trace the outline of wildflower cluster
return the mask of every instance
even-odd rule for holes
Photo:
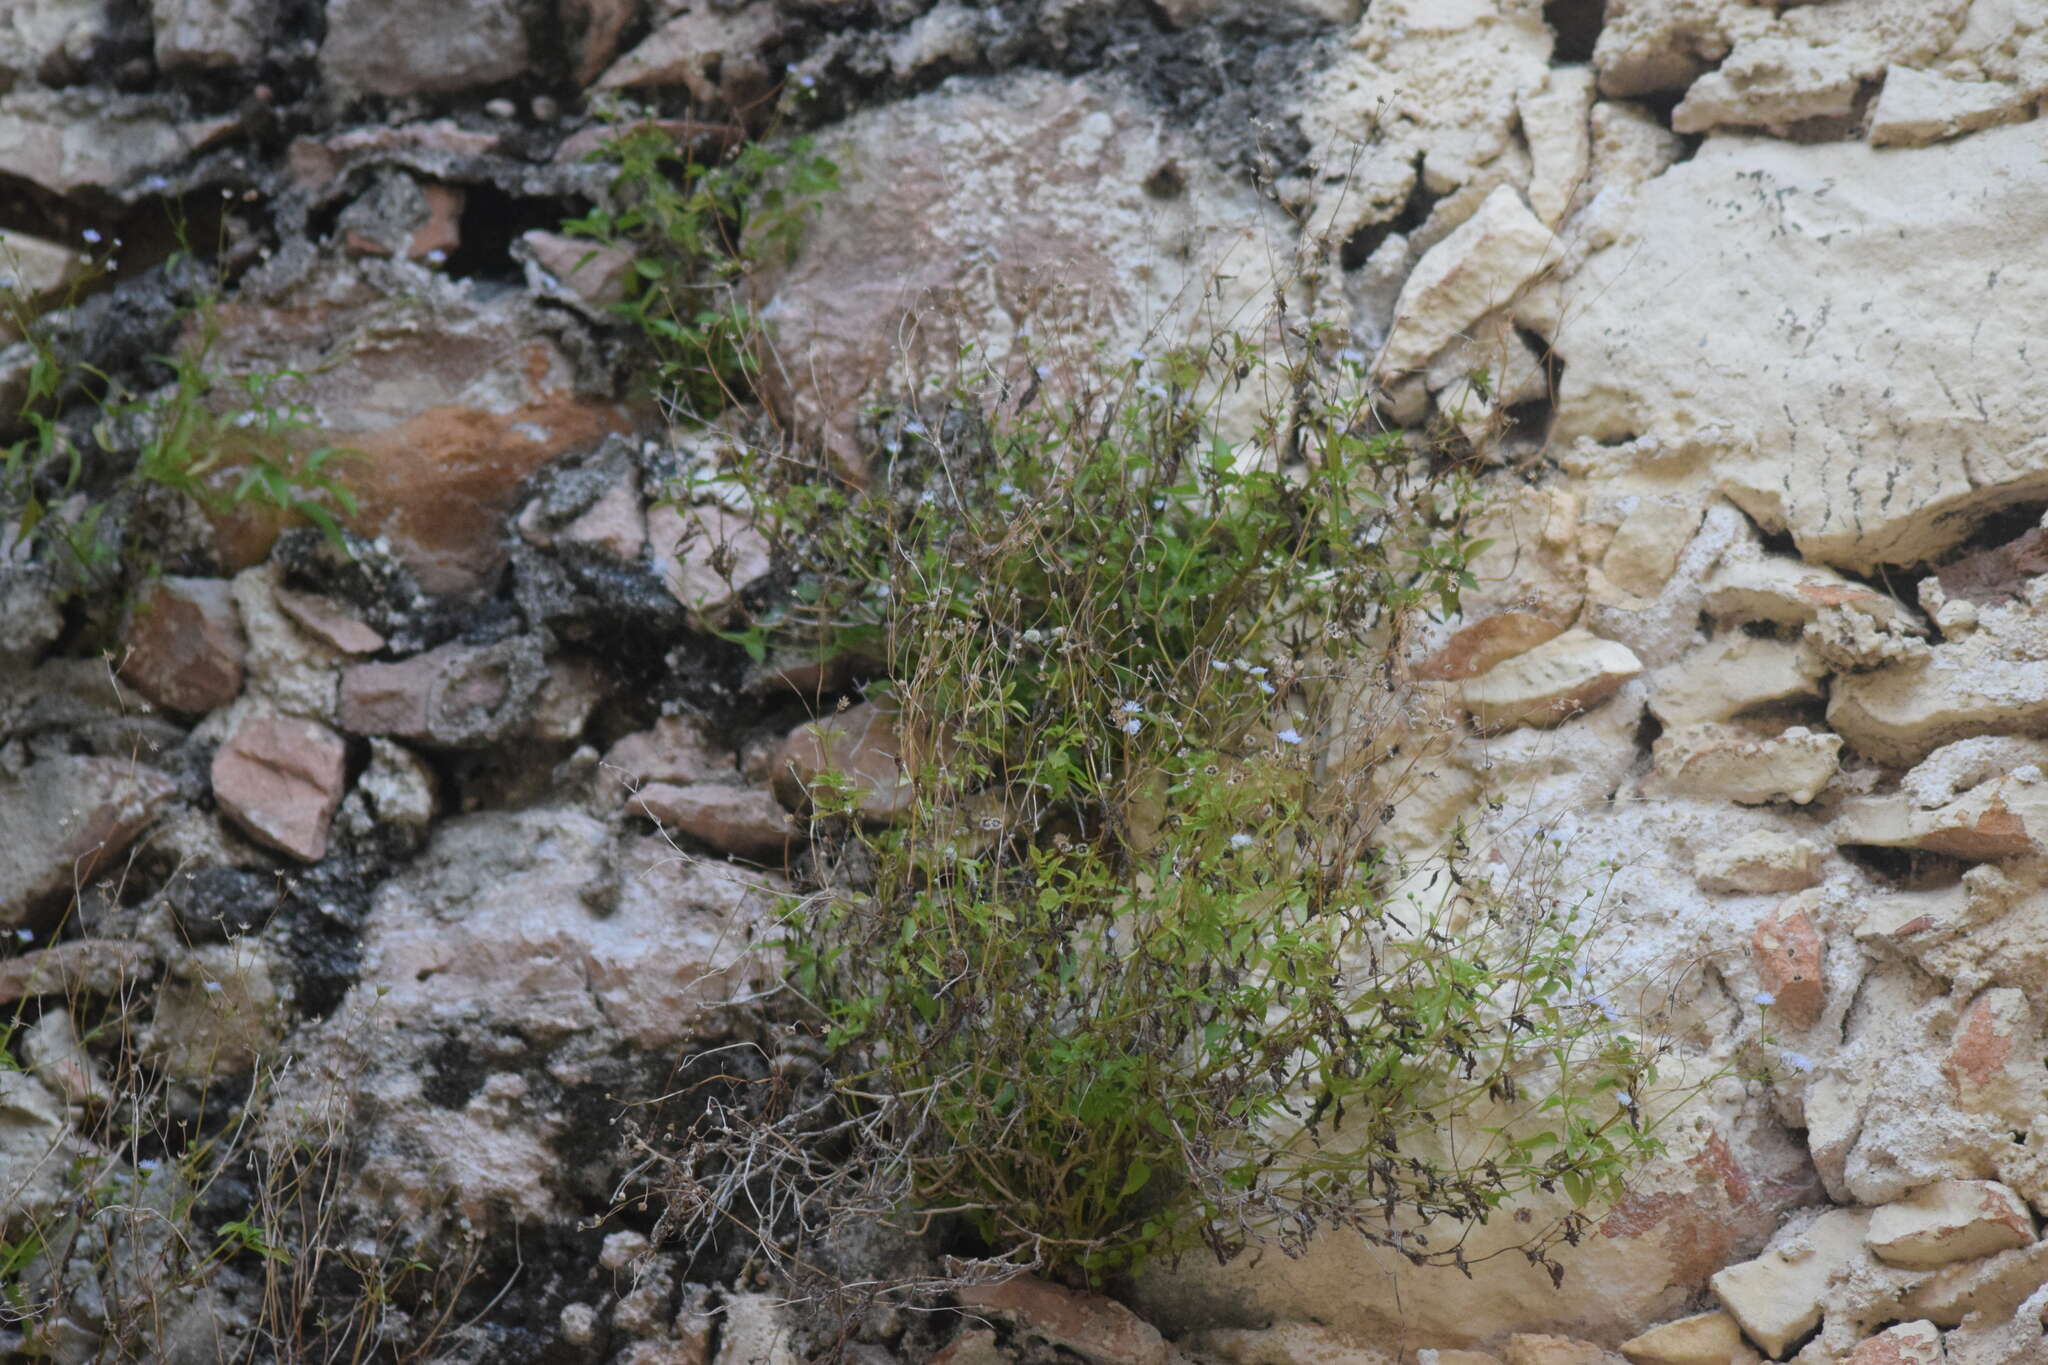
[[[779,647],[878,660],[915,798],[901,818],[880,827],[862,815],[859,782],[833,774],[813,784],[814,889],[790,907],[789,976],[831,1051],[835,1143],[855,1146],[795,1207],[798,1229],[758,1227],[771,1242],[856,1210],[943,1219],[991,1263],[1106,1275],[1197,1245],[1225,1258],[1267,1236],[1294,1251],[1320,1226],[1345,1226],[1421,1261],[1465,1265],[1464,1231],[1527,1191],[1559,1189],[1582,1205],[1656,1145],[1638,1100],[1655,1078],[1650,1058],[1584,997],[1581,949],[1590,907],[1547,886],[1498,884],[1456,862],[1457,897],[1397,900],[1378,840],[1382,817],[1404,790],[1398,752],[1411,719],[1388,666],[1410,614],[1453,607],[1470,580],[1472,484],[1445,454],[1379,428],[1357,367],[1324,361],[1318,336],[1271,355],[1238,339],[1051,382],[984,376],[875,417],[876,466],[860,491],[781,465],[751,470],[756,515],[781,541],[791,593],[753,625]],[[721,1161],[753,1178],[802,1144],[788,1114],[748,1125],[724,1111],[671,1170],[672,1214],[684,1221],[748,1219],[713,1190]],[[1227,440],[1220,405],[1237,386],[1284,395],[1285,409]],[[1572,1214],[1517,1242],[1533,1260],[1579,1228]]]

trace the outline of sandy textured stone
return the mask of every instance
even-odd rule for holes
[[[1372,1343],[1362,1342],[1311,1322],[1289,1321],[1258,1329],[1217,1329],[1194,1334],[1177,1345],[1186,1351],[1231,1365],[1398,1365],[1394,1354]],[[1437,1353],[1424,1350],[1418,1357],[1427,1365],[1432,1354],[1444,1357],[1440,1365],[1500,1365],[1490,1356],[1466,1361],[1458,1358],[1472,1353],[1454,1351]]]
[[[165,577],[153,580],[142,589],[129,616],[119,673],[153,703],[182,712],[203,713],[231,703],[241,691],[247,645],[227,580]]]
[[[1664,172],[1681,158],[1684,143],[1659,120],[1638,105],[1601,99],[1591,110],[1590,183],[1586,197],[1593,198],[1605,191],[1626,192]]]
[[[650,783],[682,785],[711,781],[730,781],[736,773],[733,754],[713,743],[697,720],[684,716],[671,716],[661,718],[651,730],[638,732],[618,741],[604,756],[601,763],[608,779],[631,789]]]
[[[1801,805],[1811,802],[1831,781],[1840,765],[1841,737],[1795,725],[1770,738],[1757,738],[1731,726],[1700,724],[1676,728],[1661,735],[1652,745],[1652,770],[1645,789],[1664,794],[1754,804],[1788,800]]]
[[[93,87],[58,91],[24,88],[0,94],[0,173],[17,176],[60,195],[86,191],[123,191],[146,173],[174,165],[233,128],[233,119],[180,119],[175,105],[151,96],[117,94]]]
[[[800,1365],[802,1358],[792,1340],[792,1330],[784,1309],[772,1296],[763,1294],[727,1295],[723,1301],[716,1365]]]
[[[632,248],[622,245],[609,246],[536,228],[521,235],[517,249],[528,270],[529,288],[563,299],[595,318],[601,318],[625,298],[634,258]]]
[[[721,506],[691,506],[683,509],[662,503],[649,509],[646,518],[646,535],[655,570],[673,597],[701,620],[712,626],[723,625],[737,605],[741,591],[767,573],[772,567],[769,543],[748,519]]]
[[[271,33],[274,10],[266,0],[151,0],[150,7],[157,65],[166,71],[190,68],[212,70],[254,64],[262,55]]]
[[[1393,326],[1372,370],[1381,384],[1393,385],[1424,370],[1435,355],[1463,335],[1488,314],[1507,307],[1524,287],[1561,258],[1561,248],[1548,228],[1534,216],[1515,189],[1503,186],[1494,189],[1467,221],[1423,255],[1405,282],[1395,309]]]
[[[509,81],[523,75],[529,64],[528,36],[514,0],[452,0],[426,9],[389,0],[327,0],[326,35],[318,54],[324,79],[348,91],[398,97],[453,92]]]
[[[66,941],[0,961],[0,1004],[10,1005],[40,996],[61,995],[74,998],[84,995],[113,996],[134,987],[157,969],[157,954],[147,945],[133,940],[88,938]]]
[[[1554,229],[1562,223],[1580,197],[1587,197],[1591,157],[1590,115],[1595,96],[1595,79],[1589,67],[1553,66],[1541,90],[1520,95],[1518,102],[1521,124],[1529,142],[1532,168],[1527,201],[1539,220]]]
[[[1806,889],[1819,881],[1828,850],[1815,841],[1770,831],[1758,831],[1702,849],[1694,858],[1693,873],[1702,891],[1745,894],[1787,893]]]
[[[1565,361],[1551,445],[1572,451],[1573,467],[1623,482],[1662,462],[1688,482],[1719,486],[1768,531],[1789,530],[1805,557],[1856,570],[1930,560],[1963,541],[1992,509],[2048,497],[2039,415],[2048,409],[2048,375],[2018,358],[2035,319],[2048,309],[2048,270],[2025,269],[2033,223],[2048,215],[2048,183],[2034,175],[2039,139],[2025,127],[1991,129],[1934,149],[1873,149],[1861,143],[1800,144],[1722,136],[1630,195],[1611,244],[1595,249],[1564,283],[1574,309],[1553,342]],[[1671,279],[1740,281],[1671,307]],[[1869,357],[1909,349],[1918,361],[1908,372]],[[1902,202],[1895,190],[1910,175],[1920,191]],[[1992,281],[1981,261],[2015,261]],[[1828,5],[1787,10],[1788,16],[1855,7]]]
[[[1955,1328],[1968,1319],[1995,1320],[2012,1314],[2015,1308],[2048,1283],[2048,1242],[2038,1242],[2031,1246],[1945,1266],[1920,1280],[1906,1295],[1901,1306],[1901,1314],[1926,1319],[1942,1327]]]
[[[1568,1337],[1546,1334],[1523,1334],[1512,1335],[1501,1349],[1504,1365],[1623,1365],[1621,1359],[1597,1345]]]
[[[1728,1365],[1739,1358],[1746,1347],[1736,1320],[1725,1311],[1717,1310],[1693,1315],[1656,1326],[1622,1343],[1619,1350],[1633,1365]]]
[[[89,77],[94,60],[115,35],[117,16],[108,6],[95,0],[15,0],[0,10],[0,90],[21,81],[58,86]]]
[[[1652,679],[1649,703],[1652,712],[1667,727],[1729,720],[1752,709],[1793,701],[1820,700],[1822,668],[1810,652],[1791,642],[1749,635],[1738,631],[1720,635],[1672,666],[1659,670]]]
[[[0,928],[13,928],[88,883],[142,832],[177,791],[175,783],[161,772],[129,761],[94,757],[61,756],[44,759],[17,776],[0,777],[0,858]]]
[[[1825,1213],[1799,1231],[1776,1239],[1765,1256],[1725,1268],[1712,1277],[1712,1289],[1724,1308],[1737,1320],[1745,1335],[1772,1357],[1783,1358],[1788,1347],[1812,1330],[1820,1322],[1831,1276],[1859,1256],[1870,1215],[1864,1210],[1836,1209]]]
[[[311,864],[326,854],[329,828],[346,788],[346,741],[321,723],[258,706],[244,714],[229,738],[216,752],[211,767],[212,790],[224,813],[256,842]]]
[[[276,1053],[289,1020],[279,992],[281,968],[273,959],[274,949],[251,936],[232,943],[207,945],[178,952],[170,961],[156,996],[154,1015],[142,1038],[143,1055],[172,1075],[187,1081],[227,1080],[243,1076]]]
[[[70,247],[20,232],[0,229],[0,345],[16,340],[21,335],[18,323],[23,315],[31,319],[62,301],[67,287],[84,272],[89,258]]]
[[[1027,1332],[1101,1365],[1169,1365],[1169,1348],[1157,1329],[1111,1298],[1056,1286],[1024,1275],[996,1284],[971,1287],[957,1293],[963,1311],[1008,1319]]]
[[[1536,647],[1518,654],[1461,684],[1458,703],[1472,715],[1475,725],[1486,731],[1506,730],[1522,725],[1553,726],[1604,701],[1642,670],[1639,660],[1624,646],[1575,627]]]
[[[2005,82],[1956,80],[1907,67],[1893,66],[1886,75],[1884,87],[1871,117],[1868,136],[1874,146],[1919,146],[2001,123],[2023,119],[2030,113],[2031,99],[2025,90]]]
[[[2023,1200],[2009,1188],[1994,1181],[1942,1181],[1923,1187],[1904,1200],[1882,1206],[1873,1213],[1866,1243],[1875,1255],[1890,1264],[1925,1270],[2028,1245],[2034,1240],[2034,1222]]]
[[[2048,619],[2027,602],[2014,600],[1974,604],[1954,598],[1943,603],[1946,639],[1916,655],[1881,661],[1875,668],[1838,676],[1831,687],[1829,719],[1855,749],[1881,762],[1900,767],[1917,762],[1939,747],[1972,736],[2048,734],[2048,673],[2039,663],[2048,640]],[[1965,627],[1946,608],[1965,606],[1972,617]]]
[[[686,7],[613,64],[595,82],[599,89],[631,89],[682,86],[702,105],[720,111],[746,110],[771,93],[775,81],[764,55],[785,31],[787,21],[770,0],[747,0],[736,6],[718,6],[703,0],[690,0]]]

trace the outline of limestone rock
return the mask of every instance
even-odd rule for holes
[[[647,538],[655,570],[672,596],[700,620],[712,626],[723,625],[737,605],[742,590],[765,575],[772,565],[768,540],[744,517],[720,506],[693,506],[682,509],[659,503],[646,514]]]
[[[1976,1260],[1958,1262],[1939,1268],[1913,1286],[1902,1301],[1901,1314],[1927,1319],[1942,1327],[1957,1327],[1969,1319],[1995,1320],[2009,1315],[2048,1281],[2048,1242],[2039,1242],[2027,1247],[1998,1253]]]
[[[63,301],[65,289],[85,272],[89,258],[63,245],[13,230],[0,229],[0,299],[6,302],[0,310],[0,345],[19,339],[19,313],[30,319]]]
[[[1465,681],[1459,691],[1459,704],[1470,713],[1476,726],[1485,731],[1502,731],[1522,725],[1553,726],[1606,700],[1642,669],[1639,661],[1627,647],[1575,627],[1540,645],[1516,655]]]
[[[1592,199],[1607,191],[1626,192],[1659,175],[1680,159],[1684,143],[1659,120],[1638,105],[1602,99],[1591,110],[1590,182],[1586,197]]]
[[[0,826],[7,834],[0,842],[0,929],[17,926],[88,883],[144,830],[177,791],[172,779],[155,770],[126,760],[59,755],[34,764],[18,777],[0,777]]]
[[[1393,1354],[1374,1345],[1363,1343],[1311,1322],[1289,1321],[1258,1329],[1216,1329],[1194,1334],[1182,1343],[1185,1350],[1232,1365],[1398,1365]],[[1500,1365],[1491,1356],[1479,1357],[1477,1353],[1423,1350],[1417,1358],[1426,1365],[1434,1354],[1442,1365]]]
[[[57,994],[73,998],[86,995],[113,996],[133,987],[157,969],[156,955],[147,945],[133,940],[84,938],[67,941],[0,961],[0,1004],[13,1005],[18,1001]]]
[[[2026,118],[2032,101],[2024,90],[2004,82],[1956,80],[1907,67],[1892,66],[1870,120],[1869,139],[1873,145],[1917,147],[1978,129]]]
[[[142,1041],[145,1056],[171,1074],[185,1080],[230,1079],[246,1075],[279,1048],[287,1021],[280,993],[280,969],[272,960],[272,950],[255,939],[245,938],[229,944],[206,945],[180,953],[170,963],[157,992],[154,1015]]]
[[[666,716],[650,730],[638,732],[619,741],[603,756],[602,766],[607,778],[633,790],[650,783],[678,785],[731,780],[735,774],[733,755],[713,743],[696,720],[683,716]]]
[[[326,855],[329,828],[346,788],[346,742],[321,723],[258,706],[245,713],[214,757],[211,770],[212,790],[224,813],[256,842],[311,864]]]
[[[1763,919],[1751,938],[1760,984],[1772,998],[1775,1014],[1795,1030],[1809,1028],[1819,1020],[1825,1001],[1825,942],[1806,912],[1794,900]]]
[[[337,697],[338,724],[354,734],[388,736],[450,748],[482,747],[526,726],[547,673],[538,642],[533,636],[517,636],[492,645],[449,644],[396,663],[357,663],[343,672]]]
[[[510,0],[454,0],[425,9],[388,0],[327,0],[325,39],[319,51],[320,70],[327,81],[347,91],[395,97],[448,93],[514,80],[526,72],[530,60],[527,35],[517,6]]]
[[[2048,779],[2037,770],[1984,781],[1957,798],[1932,809],[1919,806],[1906,793],[1856,798],[1845,801],[1830,833],[1837,843],[1920,849],[1974,861],[2021,856],[2039,850],[2048,827]]]
[[[183,160],[232,129],[234,120],[182,120],[173,104],[150,96],[117,94],[93,87],[59,91],[25,88],[0,95],[0,172],[27,180],[59,195],[90,191],[122,192],[144,175]]]
[[[1693,862],[1694,876],[1703,891],[1743,894],[1787,893],[1806,889],[1819,881],[1827,849],[1810,840],[1768,831],[1758,831],[1702,849]]]
[[[1943,1365],[1946,1359],[1939,1330],[1933,1323],[1924,1320],[1898,1324],[1862,1342],[1850,1354],[1844,1365]]]
[[[1930,1269],[2027,1245],[2034,1240],[2034,1220],[2019,1195],[1998,1182],[1950,1180],[1925,1186],[1904,1200],[1878,1208],[1872,1216],[1866,1242],[1874,1254],[1888,1263],[1918,1269]]]
[[[1498,664],[1554,639],[1565,630],[1564,624],[1530,612],[1505,611],[1481,619],[1456,631],[1447,642],[1411,670],[1411,677],[1420,680],[1458,681],[1484,673]]]
[[[1992,286],[1976,260],[2026,260],[2032,224],[2048,215],[2048,185],[2034,174],[2039,140],[2025,127],[1995,128],[1928,150],[1873,149],[1862,143],[1794,143],[1740,136],[1710,138],[1697,155],[1635,189],[1615,223],[1612,243],[1592,250],[1564,282],[1576,311],[1553,341],[1565,363],[1550,441],[1618,480],[1634,479],[1662,460],[1685,486],[1718,485],[1768,531],[1789,531],[1805,558],[1865,573],[1881,564],[1926,563],[1960,542],[1994,509],[2048,498],[2048,465],[2039,457],[2039,414],[2048,408],[2048,375],[2018,361],[2019,346],[2048,304],[2048,271],[2006,270]],[[1679,277],[1742,280],[1746,285],[1671,308],[1668,281]],[[1919,361],[1910,374],[1868,362],[1873,346],[1910,348]],[[1913,175],[1922,191],[1902,205],[1895,190],[1901,175]],[[1871,318],[1855,335],[1821,321]],[[1788,16],[1864,8],[1827,5],[1786,10]],[[1664,362],[1679,353],[1696,358],[1677,372]]]
[[[1684,1317],[1652,1328],[1622,1343],[1619,1351],[1634,1365],[1727,1365],[1740,1358],[1746,1347],[1736,1320],[1725,1311],[1716,1310]]]
[[[631,796],[627,808],[730,854],[753,859],[779,859],[803,831],[768,790],[702,782],[685,786],[654,782]]]
[[[625,299],[634,257],[632,248],[622,245],[609,246],[536,228],[523,234],[515,251],[526,264],[529,288],[562,299],[594,319],[603,319],[612,307]]]
[[[74,1107],[100,1106],[110,1102],[114,1095],[95,1057],[84,1047],[68,1009],[55,1008],[46,1010],[34,1024],[21,1028],[17,1037],[23,1061],[30,1072]]]
[[[56,87],[91,77],[93,62],[116,36],[117,17],[108,6],[89,0],[17,0],[0,11],[0,91],[21,81]]]
[[[195,69],[210,70],[252,65],[262,56],[271,33],[273,10],[264,0],[152,0],[150,5],[157,65],[164,70]]]
[[[1561,249],[1552,233],[1530,211],[1516,191],[1503,185],[1492,191],[1471,218],[1423,255],[1409,276],[1396,306],[1392,330],[1374,363],[1375,378],[1389,386],[1424,370],[1432,358],[1490,313],[1505,308],[1524,287],[1561,259]]]
[[[1595,79],[1589,67],[1553,65],[1541,90],[1520,95],[1518,105],[1522,126],[1530,144],[1532,174],[1529,186],[1529,204],[1538,219],[1554,229],[1561,224],[1581,196],[1587,196],[1591,156],[1590,116],[1595,96]]]
[[[25,1221],[49,1218],[69,1195],[75,1197],[75,1185],[67,1176],[71,1161],[88,1156],[86,1147],[71,1132],[62,1102],[40,1079],[18,1068],[0,1069],[0,1187],[9,1191],[9,1205],[15,1216]]]
[[[227,580],[165,577],[151,581],[142,591],[129,618],[120,673],[154,704],[182,712],[203,713],[231,703],[241,692],[246,643]]]
[[[1737,1321],[1746,1336],[1772,1357],[1783,1358],[1787,1349],[1819,1324],[1831,1276],[1860,1256],[1870,1213],[1861,1210],[1835,1209],[1823,1214],[1799,1231],[1780,1237],[1763,1257],[1725,1268],[1712,1277],[1712,1289],[1724,1308]]]
[[[1789,627],[1812,624],[1823,611],[1840,607],[1865,615],[1890,631],[1924,635],[1927,629],[1914,612],[1897,600],[1822,566],[1780,556],[1732,556],[1717,564],[1705,582],[1704,608],[1715,618],[1730,623],[1760,621]]]
[[[1881,762],[1899,766],[1915,763],[1940,747],[1967,737],[1989,735],[2041,735],[2048,732],[2048,675],[2038,664],[2048,631],[2039,612],[2023,601],[2005,601],[1973,606],[1971,625],[1918,655],[1885,662],[1875,669],[1837,677],[1830,694],[1829,719],[1855,749]]]
[[[231,589],[246,640],[245,668],[248,693],[290,713],[324,721],[333,720],[339,667],[344,653],[329,641],[327,631],[304,628],[285,605],[291,594],[281,587],[281,568],[272,562],[236,574]]]
[[[612,693],[615,685],[608,672],[586,656],[558,655],[547,660],[546,671],[527,724],[527,734],[537,739],[565,742],[581,738],[591,716]]]
[[[2024,1126],[2048,1098],[2048,1080],[2038,1062],[2040,1045],[2030,1003],[2023,991],[2005,986],[1984,991],[1964,1010],[1940,1069],[1952,1088],[1957,1106],[1965,1111],[1999,1115],[2015,1126]]]
[[[1022,1330],[1101,1365],[1169,1365],[1170,1351],[1158,1330],[1112,1299],[1047,1283],[1028,1276],[1020,1276],[996,1284],[973,1286],[957,1292],[962,1311],[1004,1318],[1017,1323]]]
[[[851,784],[861,814],[872,821],[889,821],[907,814],[915,792],[903,761],[903,742],[897,731],[895,712],[867,701],[830,717],[800,726],[787,737],[772,766],[773,791],[785,807],[800,814],[810,809],[812,787],[826,774],[839,774]]]
[[[958,362],[962,344],[974,342],[976,362],[1019,377],[1044,362],[1056,394],[1067,376],[1094,365],[1098,341],[1112,364],[1122,364],[1154,331],[1178,335],[1209,288],[1222,291],[1199,304],[1203,317],[1251,319],[1260,314],[1268,242],[1294,233],[1271,207],[1193,148],[1150,107],[1104,85],[1020,71],[990,79],[959,79],[925,95],[863,111],[837,125],[818,147],[840,164],[842,185],[792,261],[771,261],[761,274],[762,320],[775,337],[761,380],[770,407],[799,430],[824,436],[842,464],[857,459],[853,430],[871,393],[903,391]],[[1163,201],[1144,187],[1169,162],[1185,173],[1181,193]],[[1036,329],[1059,343],[1049,352],[1026,335]]]
[[[1510,1337],[1502,1349],[1503,1365],[1624,1365],[1613,1353],[1590,1343],[1567,1337],[1545,1334],[1517,1334]]]
[[[1839,767],[1842,738],[1795,725],[1770,738],[1754,738],[1737,728],[1703,723],[1677,728],[1662,734],[1652,745],[1652,771],[1645,789],[1664,794],[1756,804],[1787,800],[1802,805],[1811,802],[1831,781]]]
[[[1657,672],[1652,679],[1649,703],[1652,713],[1667,727],[1731,720],[1746,711],[1779,703],[1821,699],[1820,669],[1812,655],[1795,643],[1736,632],[1720,635],[1679,662]]]
[[[772,1296],[761,1294],[735,1294],[726,1296],[722,1306],[720,1340],[715,1365],[800,1365],[802,1358],[791,1341],[792,1331],[783,1309]]]

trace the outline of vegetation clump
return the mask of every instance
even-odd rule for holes
[[[1348,1228],[1421,1262],[1467,1266],[1466,1234],[1519,1196],[1556,1189],[1583,1207],[1659,1147],[1642,1101],[1656,1080],[1654,1058],[1581,988],[1595,897],[1478,871],[1454,848],[1435,894],[1403,896],[1383,832],[1438,721],[1394,686],[1398,652],[1419,613],[1454,611],[1472,582],[1474,482],[1448,446],[1378,429],[1362,364],[1315,330],[1274,327],[1260,343],[1237,336],[1101,368],[1018,357],[874,414],[874,464],[865,488],[834,481],[803,460],[763,457],[743,473],[761,525],[781,544],[791,591],[752,623],[752,647],[879,661],[870,697],[891,712],[908,802],[878,822],[867,776],[813,774],[810,885],[787,908],[789,988],[824,1047],[820,1085],[708,1111],[661,1164],[671,1193],[670,1228],[706,1238],[744,1226],[801,1277],[809,1244],[876,1215],[952,1229],[980,1273],[1026,1267],[1097,1279],[1200,1246],[1225,1260],[1268,1238],[1295,1252],[1321,1227]],[[1584,1226],[1576,1212],[1514,1240],[1517,1250],[1562,1275],[1549,1249]]]

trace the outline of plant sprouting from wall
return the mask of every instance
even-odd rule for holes
[[[1393,685],[1401,640],[1416,613],[1455,610],[1472,581],[1474,481],[1445,451],[1378,427],[1362,370],[1317,333],[1295,333],[1286,346],[1236,337],[1100,370],[1025,365],[1016,383],[959,383],[879,416],[875,465],[863,490],[769,459],[744,472],[760,523],[782,542],[793,591],[754,625],[761,647],[873,658],[908,798],[853,772],[811,774],[813,888],[788,909],[789,986],[828,1052],[821,1089],[708,1112],[682,1147],[655,1154],[671,1194],[669,1228],[702,1241],[745,1226],[801,1277],[808,1243],[844,1221],[888,1216],[958,1228],[986,1266],[1107,1276],[1199,1245],[1226,1259],[1267,1238],[1295,1251],[1320,1227],[1347,1228],[1423,1262],[1466,1266],[1466,1235],[1517,1197],[1553,1189],[1583,1208],[1659,1147],[1644,1102],[1657,1082],[1653,1055],[1583,997],[1584,958],[1599,899],[1542,875],[1489,871],[1455,847],[1433,896],[1398,895],[1382,832],[1438,719]],[[1583,1227],[1577,1212],[1511,1240],[1558,1275],[1548,1249]],[[1263,418],[1245,421],[1245,394],[1280,396]]]

